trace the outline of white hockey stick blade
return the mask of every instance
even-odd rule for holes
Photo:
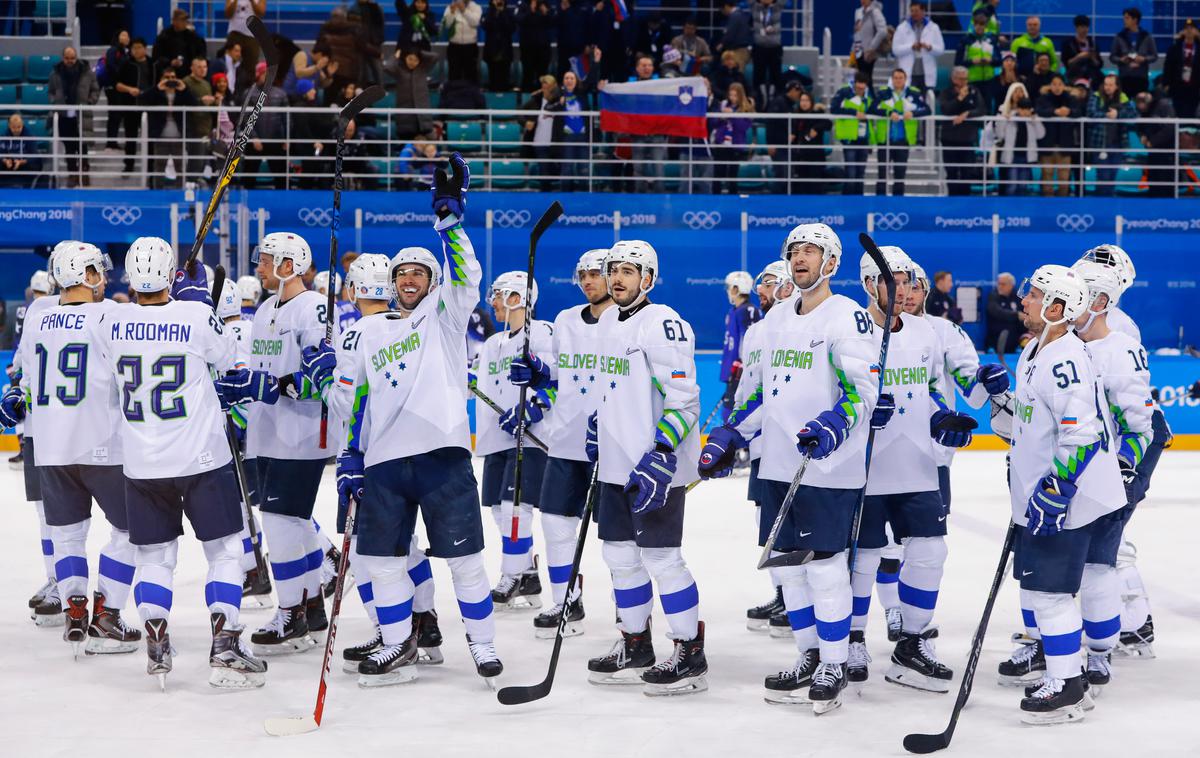
[[[269,735],[278,737],[298,735],[316,731],[320,726],[310,714],[305,716],[267,718],[264,722],[264,729]]]

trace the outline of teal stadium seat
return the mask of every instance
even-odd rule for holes
[[[491,121],[488,130],[488,136],[491,152],[495,154],[515,154],[521,151],[521,128],[517,123],[510,121]]]
[[[485,99],[487,106],[490,110],[516,110],[518,103],[517,94],[511,91],[503,92],[490,92],[485,92]]]
[[[447,140],[451,149],[461,152],[468,153],[480,152],[483,145],[483,126],[480,122],[470,121],[455,121],[447,123]]]
[[[17,83],[24,80],[24,73],[25,61],[24,56],[4,55],[0,57],[0,83]]]
[[[62,58],[57,55],[39,55],[28,57],[26,67],[26,81],[37,83],[43,83],[48,82],[49,77],[54,67]]]
[[[492,187],[496,189],[522,189],[526,186],[528,170],[525,161],[492,161]]]
[[[49,105],[50,102],[48,88],[45,84],[25,84],[21,86],[21,104],[30,106],[39,105]]]
[[[16,85],[12,84],[0,84],[0,106],[12,105],[16,104],[17,100],[18,89]]]

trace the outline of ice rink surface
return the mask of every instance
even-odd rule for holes
[[[266,688],[248,692],[215,690],[207,684],[208,621],[203,601],[204,559],[197,541],[183,538],[170,631],[178,653],[165,695],[144,671],[145,653],[73,660],[59,628],[37,629],[28,618],[25,600],[43,582],[35,513],[23,500],[21,472],[0,471],[6,525],[0,570],[6,579],[0,592],[0,669],[3,673],[0,722],[5,756],[377,756],[666,756],[902,756],[901,738],[909,731],[940,732],[948,718],[970,642],[995,568],[1009,511],[1001,453],[961,453],[953,467],[954,496],[949,556],[935,620],[940,626],[939,655],[956,673],[949,695],[926,694],[884,682],[890,651],[877,602],[873,602],[867,640],[875,663],[861,695],[846,694],[844,707],[816,719],[808,708],[767,705],[761,698],[763,676],[792,665],[794,643],[745,630],[744,610],[770,596],[769,580],[755,569],[754,512],[745,499],[745,477],[703,483],[689,497],[684,553],[697,579],[707,634],[710,691],[693,696],[649,699],[636,688],[602,688],[586,683],[586,658],[606,652],[616,637],[609,581],[594,538],[584,555],[586,635],[566,640],[554,691],[546,700],[518,708],[501,707],[472,669],[445,563],[433,560],[446,663],[421,669],[416,683],[366,692],[335,661],[323,728],[314,734],[284,739],[268,737],[261,728],[264,717],[312,712],[323,646],[297,656],[271,659]],[[995,667],[1011,650],[1009,634],[1021,628],[1016,589],[1007,579],[998,602],[970,701],[947,756],[1199,756],[1200,745],[1200,594],[1196,590],[1196,538],[1200,530],[1200,453],[1168,452],[1161,461],[1150,494],[1131,522],[1129,537],[1136,543],[1159,637],[1156,660],[1114,660],[1114,681],[1082,723],[1045,727],[1022,726],[1018,718],[1019,690],[995,685]],[[552,643],[534,639],[528,613],[498,615],[498,649],[505,666],[501,684],[531,684],[543,678]],[[368,636],[368,621],[353,590],[344,605],[338,648]],[[327,469],[316,518],[334,524],[333,467]],[[90,541],[92,573],[108,528],[97,510]],[[487,517],[489,576],[497,578],[500,538]],[[670,653],[660,609],[655,608],[655,647],[660,658]],[[269,619],[270,611],[243,614],[251,630]],[[131,603],[124,615],[139,626]]]

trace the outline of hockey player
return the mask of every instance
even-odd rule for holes
[[[262,285],[259,279],[252,275],[245,275],[237,278],[236,287],[240,302],[242,319],[247,322],[252,321],[257,310],[262,294]]]
[[[354,303],[349,300],[345,299],[345,293],[342,277],[335,273],[335,320],[338,325],[339,332],[343,332],[358,319],[360,314]],[[328,298],[329,274],[328,270],[316,274],[314,281],[314,290],[323,296]]]
[[[583,634],[584,609],[579,585],[571,597],[567,595],[576,542],[576,536],[593,469],[585,450],[587,420],[598,408],[601,393],[596,384],[598,323],[601,316],[612,304],[604,275],[604,260],[608,249],[595,249],[583,253],[576,266],[573,278],[588,302],[562,310],[555,319],[552,330],[552,348],[548,353],[531,355],[528,362],[519,354],[510,365],[510,379],[515,385],[527,384],[532,392],[556,391],[554,411],[546,425],[545,441],[549,448],[538,506],[546,547],[548,570],[554,605],[534,618],[535,635],[540,638],[552,638],[556,636],[563,605],[568,605],[564,637]]]
[[[522,409],[518,407],[520,394],[518,387],[509,381],[509,365],[523,354],[525,324],[537,302],[537,283],[532,284],[530,303],[526,304],[527,274],[519,270],[500,274],[492,284],[490,302],[501,329],[485,341],[480,351],[476,373],[481,391],[507,412],[499,415],[484,403],[476,403],[476,437],[475,454],[484,458],[482,492],[482,505],[490,509],[502,539],[501,576],[491,595],[497,610],[524,610],[541,608],[541,585],[533,548],[533,510],[538,503],[546,462],[546,452],[525,443],[516,541],[512,536],[516,465],[516,436]],[[524,411],[526,430],[540,430],[550,415],[556,392],[552,385],[528,393]],[[549,322],[533,319],[529,325],[529,352],[532,356],[553,354],[552,327]]]
[[[1009,473],[1012,518],[1018,529],[1013,566],[1014,578],[1019,579],[1026,621],[1045,659],[1045,677],[1021,700],[1022,721],[1035,725],[1082,719],[1085,691],[1080,665],[1081,614],[1072,596],[1079,591],[1089,552],[1103,549],[1121,522],[1113,513],[1124,505],[1125,498],[1111,433],[1100,410],[1101,388],[1086,347],[1072,329],[1072,323],[1088,310],[1087,287],[1078,275],[1063,266],[1048,265],[1038,268],[1022,289],[1022,322],[1036,336],[1024,348],[1016,368],[1015,413]],[[1013,662],[1001,662],[1001,675]]]
[[[826,224],[801,224],[790,232],[780,255],[789,263],[791,277],[799,295],[772,309],[764,321],[758,343],[771,362],[761,365],[761,378],[727,424],[711,433],[700,463],[701,474],[710,476],[730,467],[734,451],[746,445],[746,440],[761,432],[763,443],[759,473],[762,508],[760,537],[766,536],[805,454],[810,460],[776,544],[776,550],[814,550],[811,563],[779,570],[785,603],[800,653],[794,668],[766,678],[766,699],[773,703],[811,703],[816,714],[836,708],[845,687],[852,600],[846,554],[854,512],[866,477],[864,455],[867,422],[875,408],[878,391],[878,356],[871,315],[845,296],[832,294],[829,281],[838,271],[842,250],[839,238]]]
[[[602,554],[611,574],[622,637],[606,655],[589,660],[589,680],[598,684],[644,684],[643,693],[654,696],[694,693],[707,689],[703,622],[699,620],[699,591],[681,553],[686,485],[697,479],[694,463],[699,453],[699,434],[692,434],[699,415],[699,390],[695,379],[694,334],[690,325],[668,306],[649,302],[649,295],[660,272],[656,250],[643,240],[616,242],[604,261],[608,290],[616,306],[602,313],[598,327],[596,383],[603,394],[597,413],[589,419],[587,449],[589,459],[598,460],[598,534],[603,543]],[[672,655],[656,664],[649,623],[653,597],[650,580],[654,579],[674,644]]]
[[[174,274],[175,252],[163,239],[143,237],[134,241],[126,256],[126,268],[138,303],[115,306],[106,315],[97,348],[121,387],[121,432],[130,541],[135,547],[134,597],[146,631],[149,674],[159,676],[161,686],[172,667],[173,652],[167,621],[173,602],[173,578],[184,514],[204,548],[209,567],[205,588],[213,638],[210,653],[210,685],[237,689],[263,686],[267,664],[253,657],[241,641],[242,627],[238,625],[242,574],[239,564],[242,515],[218,398],[213,389],[210,371],[232,368],[235,353],[212,309],[201,303],[169,300],[169,290]]]
[[[751,325],[761,318],[761,314],[749,300],[754,288],[754,281],[748,271],[732,271],[725,278],[726,294],[731,307],[725,317],[725,334],[722,350],[722,359],[719,379],[726,384],[726,391],[723,397],[723,419],[727,419],[734,404],[734,397],[742,372],[741,347],[744,336]]]

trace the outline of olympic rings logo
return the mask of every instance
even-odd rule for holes
[[[131,226],[141,218],[142,214],[141,208],[134,206],[105,206],[101,212],[102,218],[111,225],[118,226]]]
[[[884,231],[897,231],[902,229],[909,223],[910,219],[909,215],[903,211],[898,213],[876,213],[874,216],[874,225],[877,230]]]
[[[529,223],[531,219],[531,213],[527,210],[509,210],[493,210],[492,214],[494,224],[502,228],[519,228]]]
[[[683,223],[692,230],[709,230],[713,229],[720,224],[722,217],[721,212],[711,211],[688,211],[683,214],[682,219]]]
[[[318,226],[323,227],[329,226],[331,222],[331,215],[330,211],[324,208],[316,207],[318,208],[300,208],[297,212],[298,219],[307,226],[312,227]]]
[[[1057,214],[1056,221],[1059,228],[1067,232],[1084,232],[1091,228],[1094,223],[1094,217],[1090,214],[1064,214]]]

